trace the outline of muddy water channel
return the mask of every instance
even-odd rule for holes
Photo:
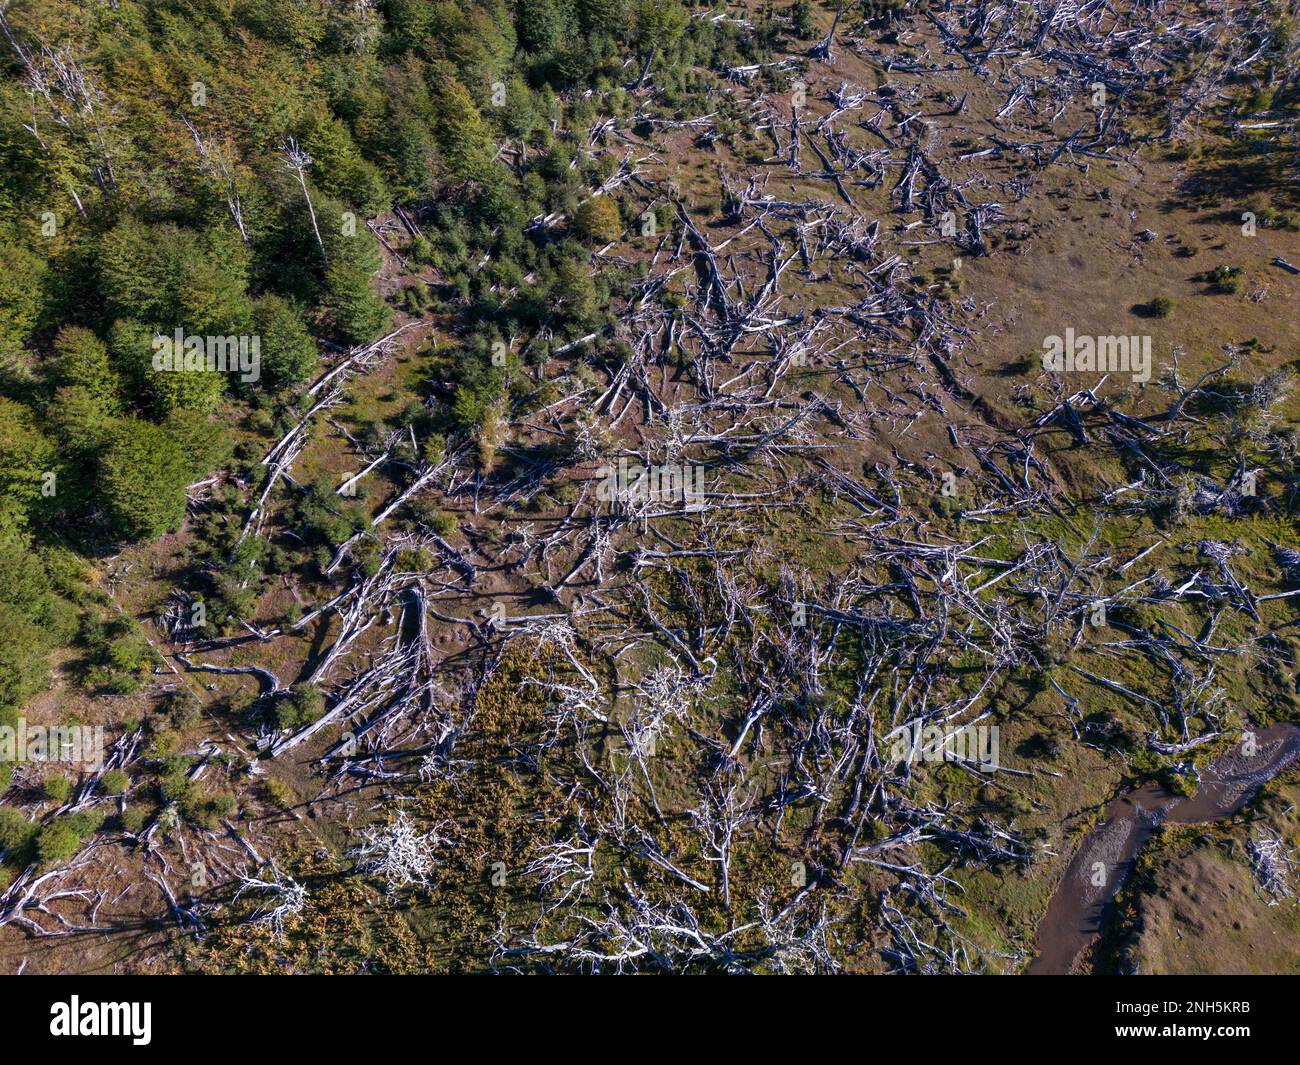
[[[1196,796],[1175,796],[1156,783],[1122,793],[1105,806],[1102,823],[1086,835],[1059,885],[1037,930],[1038,954],[1025,971],[1031,974],[1067,974],[1083,952],[1096,940],[1112,915],[1114,898],[1131,873],[1135,857],[1161,823],[1202,824],[1233,816],[1247,804],[1259,787],[1287,767],[1300,752],[1300,727],[1282,723],[1256,733],[1253,754],[1248,744],[1239,744],[1211,762],[1203,771]]]

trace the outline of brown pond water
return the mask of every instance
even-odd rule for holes
[[[1049,904],[1037,932],[1038,955],[1027,968],[1029,974],[1068,974],[1080,956],[1098,937],[1112,915],[1114,897],[1127,880],[1139,851],[1161,823],[1202,824],[1233,816],[1247,804],[1259,787],[1285,768],[1300,752],[1300,727],[1282,723],[1256,732],[1253,755],[1240,743],[1204,768],[1196,795],[1188,797],[1175,796],[1156,783],[1122,793],[1105,806],[1102,823],[1086,835]]]

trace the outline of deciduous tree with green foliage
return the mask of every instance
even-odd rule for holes
[[[300,311],[289,301],[274,294],[267,294],[257,301],[254,308],[254,330],[259,339],[261,363],[261,386],[271,389],[289,388],[306,380],[314,374],[318,365],[317,344],[307,329]]]
[[[120,421],[114,428],[100,460],[99,483],[103,496],[109,532],[125,539],[152,538],[179,528],[185,517],[186,505],[185,491],[190,473],[190,466],[175,439],[165,428],[143,420],[128,418]]]
[[[618,207],[610,197],[601,195],[588,200],[580,207],[575,218],[575,228],[584,239],[601,244],[607,244],[618,239],[623,229],[622,220]]]

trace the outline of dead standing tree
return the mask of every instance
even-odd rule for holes
[[[285,167],[295,174],[300,185],[311,224],[323,263],[329,266],[329,257],[322,237],[305,175],[307,170],[315,161],[299,144],[296,138],[291,136],[286,138],[282,147]]]

